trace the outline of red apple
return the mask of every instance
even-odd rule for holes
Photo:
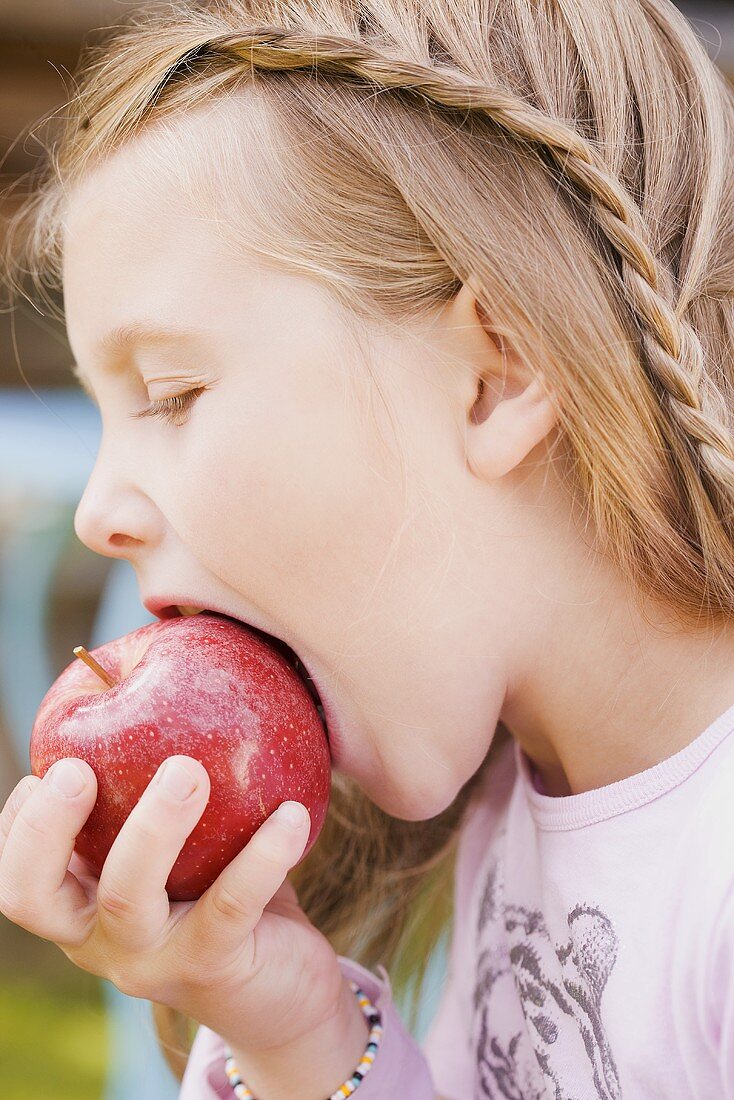
[[[87,761],[98,776],[98,799],[76,842],[76,850],[98,876],[115,837],[161,763],[172,755],[185,754],[202,762],[212,782],[208,804],[177,859],[166,884],[170,900],[191,900],[199,897],[283,800],[297,800],[309,809],[312,826],[302,860],[314,844],[325,821],[330,797],[330,753],[325,731],[315,700],[279,641],[215,612],[202,612],[194,616],[173,618],[147,625],[90,652],[115,683],[111,688],[80,659],[71,663],[51,686],[38,710],[30,742],[31,771],[39,777],[59,758],[74,757]]]

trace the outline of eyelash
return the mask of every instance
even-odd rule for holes
[[[173,397],[151,402],[148,407],[132,415],[134,419],[150,417],[163,420],[174,426],[180,426],[186,422],[192,406],[198,397],[208,388],[202,385]]]

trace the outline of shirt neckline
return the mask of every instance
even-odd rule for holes
[[[678,752],[648,769],[605,786],[573,795],[555,797],[544,794],[535,787],[531,762],[517,740],[513,739],[515,762],[520,784],[536,825],[546,830],[568,830],[585,827],[640,807],[666,793],[687,779],[734,729],[734,703],[717,717],[699,736]]]

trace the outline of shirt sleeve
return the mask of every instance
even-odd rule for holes
[[[384,967],[378,967],[382,976],[378,977],[351,959],[338,955],[342,972],[359,985],[382,1015],[383,1034],[373,1063],[358,1089],[360,1100],[435,1100],[436,1095],[429,1067],[421,1048],[404,1024],[393,999],[389,977]],[[227,1079],[224,1067],[224,1041],[208,1028],[201,1026],[196,1034],[179,1093],[179,1100],[210,1100],[233,1097],[233,1090]]]

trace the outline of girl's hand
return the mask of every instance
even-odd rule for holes
[[[245,847],[197,901],[170,903],[164,885],[182,846],[204,811],[211,787],[205,767],[192,758],[177,755],[162,764],[116,838],[97,881],[73,850],[75,839],[95,804],[97,787],[93,769],[82,760],[57,762],[42,779],[26,775],[11,793],[0,816],[0,912],[30,932],[56,943],[78,967],[111,980],[123,993],[169,1005],[205,1025],[241,1050],[265,1050],[293,1043],[338,1012],[344,1001],[344,978],[331,943],[308,921],[286,876],[302,854],[309,832],[308,812],[303,808],[301,826],[283,823],[277,811],[267,819]],[[188,775],[192,792],[181,797]]]

